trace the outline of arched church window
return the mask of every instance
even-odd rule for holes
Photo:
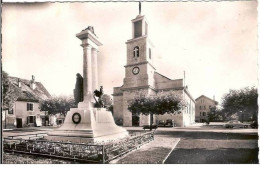
[[[151,52],[151,48],[149,48],[149,57],[151,60],[151,54],[152,56]]]
[[[133,51],[133,56],[135,57],[139,57],[139,48],[140,47],[136,46]]]

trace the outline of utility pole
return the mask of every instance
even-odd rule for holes
[[[6,128],[6,120],[7,116],[6,118],[7,113],[5,109],[5,130]]]
[[[185,69],[184,72],[184,80],[183,78],[184,82],[184,88],[185,86]]]
[[[141,2],[139,2],[139,15],[141,15]]]

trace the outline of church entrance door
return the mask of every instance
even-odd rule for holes
[[[139,121],[140,119],[139,115],[133,114],[132,115],[132,126],[139,126]]]

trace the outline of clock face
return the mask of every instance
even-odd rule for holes
[[[140,70],[139,67],[135,67],[132,69],[132,73],[135,75],[137,75],[138,74]]]
[[[78,113],[74,113],[72,116],[72,120],[75,124],[79,124],[81,120],[81,115]]]

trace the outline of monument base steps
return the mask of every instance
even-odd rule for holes
[[[102,142],[106,142],[110,141],[117,140],[127,137],[129,135],[127,131],[123,128],[116,125],[113,118],[112,113],[103,108],[99,109],[95,108],[83,109],[85,108],[70,108],[72,109],[68,112],[63,125],[55,130],[48,132],[46,139],[54,141],[61,141],[65,142],[69,141],[75,143],[85,143]],[[74,113],[79,113],[81,117],[80,123],[76,124],[74,123],[72,118]]]

